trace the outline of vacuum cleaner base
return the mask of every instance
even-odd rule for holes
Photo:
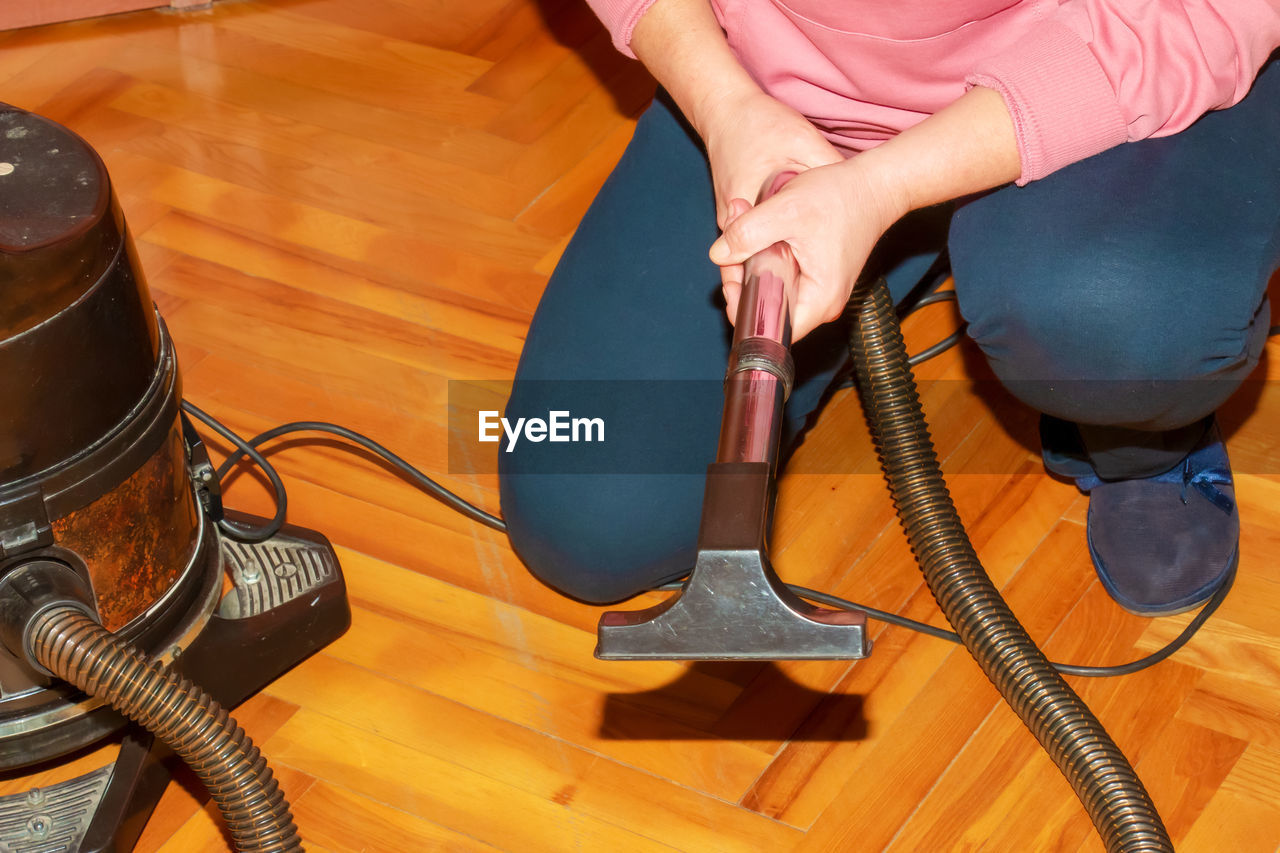
[[[306,657],[339,637],[350,625],[350,612],[340,566],[332,547],[321,534],[288,525],[280,533],[263,543],[249,544],[221,539],[222,565],[232,583],[206,628],[175,660],[171,668],[201,686],[224,707],[234,707]],[[143,729],[128,727],[116,763],[56,785],[0,797],[0,850],[30,853],[130,851],[171,778],[163,759],[171,753]],[[253,524],[262,520],[228,513],[235,520]]]

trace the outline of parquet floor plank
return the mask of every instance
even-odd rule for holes
[[[458,853],[495,851],[499,848],[345,789],[328,783],[317,783],[291,804],[299,825],[306,827],[307,849],[312,852],[317,849],[339,851],[351,848],[353,839],[358,839],[359,850],[371,853],[398,853],[409,850],[445,850]]]
[[[353,61],[346,42],[362,40],[357,30],[355,39],[326,39],[323,32],[313,35],[284,27],[277,14],[259,15],[238,2],[230,12],[222,11],[212,19],[213,27],[196,33],[154,31],[146,41],[222,66],[280,80],[341,97],[351,98],[412,115],[419,115],[465,127],[480,127],[503,109],[499,101],[465,91],[466,85],[487,67],[488,63],[468,56],[406,43],[400,51],[383,39],[362,53],[362,61]],[[296,22],[319,21],[301,15]]]
[[[931,640],[890,631],[869,659],[858,664],[838,690],[865,696],[865,737],[842,742],[827,751],[807,756],[823,765],[792,772],[826,782],[807,786],[791,797],[776,798],[762,788],[756,798],[773,801],[768,812],[794,825],[812,826],[803,848],[836,849],[842,844],[887,845],[918,803],[955,757],[950,749],[960,750],[994,706],[998,696],[963,650]],[[1087,579],[1081,572],[1065,576],[1064,583],[1052,584],[1032,565],[1081,561],[1083,548],[1072,529],[1060,526],[1045,540],[1028,566],[1019,571],[1003,592],[1034,638],[1049,636],[1053,624],[1083,592]],[[926,590],[909,605],[897,609],[915,618],[925,617],[937,608]],[[915,738],[909,733],[923,729],[929,732],[928,738]],[[941,713],[935,703],[946,697],[946,713]],[[875,827],[885,835],[872,835],[868,827]]]
[[[157,205],[161,212],[144,232],[140,246],[168,247],[180,258],[188,258],[193,272],[220,278],[228,269],[252,279],[290,288],[327,300],[338,301],[369,311],[408,321],[444,333],[468,321],[484,328],[476,342],[503,351],[518,350],[529,313],[495,299],[484,301],[475,295],[425,286],[409,290],[323,264],[303,256],[306,250],[291,251],[259,242],[249,235],[221,230],[202,218]],[[141,203],[128,201],[131,212]],[[167,293],[171,286],[163,281]]]
[[[1178,712],[1177,717],[1272,749],[1280,748],[1280,685],[1272,684],[1266,685],[1250,684],[1246,690],[1230,675],[1211,672],[1206,674],[1197,688]]]
[[[545,192],[529,202],[518,214],[515,221],[536,234],[551,237],[571,232],[584,213],[583,200],[592,198],[602,185],[623,152],[631,136],[631,127],[621,123],[597,146],[585,154],[581,160],[567,171]]]
[[[457,309],[482,313],[505,327],[507,321],[519,320],[526,324],[536,305],[538,276],[480,258],[457,255],[425,269],[419,266],[418,285],[412,286],[413,259],[409,257],[344,258],[315,247],[305,246],[247,230],[234,223],[213,222],[198,214],[177,211],[157,221],[144,235],[141,242],[186,249],[184,253],[252,275],[343,299],[354,300],[378,310],[391,310],[400,303],[420,317]],[[146,199],[147,204],[169,210],[166,205]],[[470,280],[470,289],[461,286]]]
[[[459,707],[453,701],[353,665],[340,662],[325,654],[311,668],[291,673],[271,688],[273,693],[301,700],[308,705],[324,704],[329,715],[360,730],[372,730],[406,748],[487,775],[510,780],[521,790],[568,807],[571,801],[577,812],[597,817],[642,835],[652,832],[652,820],[624,807],[639,796],[661,809],[670,832],[696,847],[709,848],[727,837],[724,849],[757,849],[753,844],[740,844],[733,838],[753,838],[783,847],[793,843],[799,832],[736,808],[731,804],[600,756],[574,744],[480,712]]]
[[[469,85],[467,90],[512,103],[518,103],[530,94],[535,87],[545,83],[565,61],[573,59],[575,51],[600,33],[602,28],[585,4],[560,3],[554,30],[530,25],[527,19],[522,30],[510,25],[504,27],[505,32],[520,32],[523,38],[517,43],[511,44],[492,65]],[[525,6],[525,15],[537,13],[535,9]],[[491,47],[490,54],[497,53]]]
[[[646,679],[639,684],[620,684],[592,673],[602,666],[575,666],[571,661],[589,655],[595,639],[578,631],[560,652],[550,648],[535,660],[523,645],[552,636],[526,624],[532,617],[515,615],[500,623],[515,647],[461,638],[451,625],[421,617],[412,625],[371,610],[360,614],[363,627],[356,626],[330,654],[372,670],[385,671],[395,661],[409,659],[396,677],[496,717],[543,731],[626,764],[636,766],[723,799],[736,800],[772,757],[743,743],[726,747],[704,731],[718,704],[725,705],[736,691],[712,678],[683,679],[681,687],[686,694],[698,687],[698,695],[667,699],[632,695],[680,678],[678,668],[647,664],[633,677]],[[455,612],[442,602],[438,606],[446,613]]]
[[[264,745],[282,766],[293,767],[339,783],[369,798],[456,831],[465,828],[467,834],[501,849],[561,851],[567,834],[587,849],[669,850],[673,849],[649,835],[636,834],[573,810],[551,798],[528,793],[489,775],[467,769],[389,741],[370,731],[345,724],[313,712],[302,711]],[[324,748],[324,743],[342,743],[345,749],[336,751]]]
[[[580,10],[574,0],[545,0],[536,4],[521,0],[508,0],[500,10],[475,26],[455,47],[459,51],[497,62],[505,60],[513,54],[520,52],[529,39],[546,39],[547,35],[554,36],[564,15],[574,15],[576,20]]]
[[[290,161],[314,168],[322,184],[326,175],[361,182],[361,191],[349,194],[347,198],[365,198],[363,190],[415,192],[420,204],[423,187],[442,205],[458,206],[510,220],[529,203],[525,193],[510,182],[481,170],[468,168],[351,134],[262,113],[158,85],[136,84],[110,102],[113,108],[163,123],[157,143],[167,142],[176,149],[176,162],[200,162],[197,158],[182,156],[188,147],[238,146],[227,158],[233,175],[242,168],[248,150],[253,150],[261,178],[279,168],[291,183],[301,165],[288,169]],[[408,213],[402,204],[376,208],[372,216],[402,221]],[[282,159],[276,163],[266,159],[273,155]]]
[[[289,4],[289,10],[296,15],[306,15],[342,28],[461,53],[482,59],[492,59],[473,47],[472,40],[476,31],[484,31],[509,17],[510,0],[477,0],[464,5],[448,0],[364,0],[358,5],[295,0]]]
[[[418,79],[422,96],[436,96],[447,91],[465,90],[475,78],[488,71],[493,63],[466,54],[367,31],[363,28],[331,23],[319,17],[297,14],[288,6],[248,0],[220,12],[212,23],[217,29],[246,34],[262,41],[325,58],[340,65],[327,73],[325,77],[341,77],[343,69],[355,66],[384,75],[388,79],[410,81]],[[405,109],[409,104],[397,99],[395,109]],[[226,63],[227,55],[219,51],[219,61]]]
[[[1210,801],[1203,814],[1188,834],[1181,849],[1193,853],[1200,851],[1237,850],[1249,853],[1271,853],[1277,849],[1275,827],[1280,826],[1280,800],[1277,796],[1276,783],[1280,753],[1271,748],[1251,744],[1246,750]]]
[[[961,849],[986,842],[996,849],[1010,849],[1025,838],[1038,838],[1035,849],[1071,849],[1093,833],[1079,809],[1070,811],[1059,820],[1046,824],[1042,815],[1054,811],[1068,785],[1015,716],[999,705],[975,732],[894,841],[894,850]],[[1108,724],[1108,730],[1131,760],[1140,762],[1163,728],[1167,708],[1179,706],[1200,676],[1199,669],[1173,664],[1159,673],[1144,672],[1129,678],[1127,683],[1073,678],[1073,685]],[[1114,613],[1115,608],[1096,588],[1090,590],[1052,636],[1039,640],[1052,659],[1076,662],[1089,657],[1104,636],[1107,646],[1116,647],[1117,640],[1130,642],[1142,627],[1124,615]],[[1114,712],[1118,691],[1143,690],[1149,702],[1123,716]],[[1161,804],[1172,819],[1176,799]],[[1099,626],[1116,633],[1106,637]],[[1161,780],[1167,782],[1177,777],[1165,774]]]
[[[1139,761],[1138,770],[1154,797],[1162,806],[1162,816],[1176,844],[1180,844],[1199,820],[1209,802],[1235,767],[1248,745],[1246,741],[1200,726],[1187,724],[1179,716],[1165,722],[1161,732]]]
[[[340,134],[348,134],[413,152],[420,152],[461,166],[486,167],[497,172],[523,152],[523,147],[481,130],[460,126],[447,120],[422,116],[363,102],[357,95],[349,97],[308,88],[304,83],[296,83],[218,63],[181,50],[179,46],[161,43],[142,50],[110,56],[110,67],[143,81],[166,86],[270,116],[283,116]]]

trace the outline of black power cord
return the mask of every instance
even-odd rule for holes
[[[207,425],[236,448],[217,469],[216,476],[220,482],[246,456],[262,469],[270,481],[275,495],[277,511],[272,520],[261,528],[252,530],[238,526],[222,529],[230,535],[243,541],[264,541],[279,531],[284,522],[284,509],[287,499],[283,484],[275,471],[257,449],[263,443],[287,435],[305,432],[316,432],[340,437],[373,453],[387,462],[408,481],[453,509],[473,520],[504,533],[507,527],[501,519],[475,506],[436,482],[404,459],[375,441],[351,429],[327,422],[309,421],[292,422],[266,431],[246,441],[206,413],[184,400],[183,409]]]
[[[906,361],[910,367],[914,367],[956,346],[963,338],[968,325],[963,322],[956,331],[936,343],[909,357]],[[932,292],[913,303],[903,316],[908,316],[920,309],[933,304],[950,301],[958,301],[954,290]]]
[[[1109,666],[1090,666],[1052,662],[1053,666],[1062,674],[1086,677],[1113,677],[1133,674],[1166,659],[1183,647],[1213,614],[1225,600],[1234,582],[1237,569],[1233,566],[1210,598],[1182,632],[1165,646],[1146,656],[1124,664]],[[795,585],[787,584],[788,588],[801,598],[836,609],[862,611],[870,619],[901,627],[960,645],[962,641],[955,632],[844,599],[831,594]],[[680,581],[661,585],[660,590],[679,590],[683,585]]]
[[[273,491],[276,510],[272,519],[263,527],[253,528],[237,524],[226,519],[219,519],[217,523],[222,532],[232,538],[242,542],[257,543],[265,541],[278,533],[284,524],[287,512],[287,492],[282,480],[274,468],[258,450],[254,444],[246,441],[223,424],[193,404],[184,400],[181,405],[184,412],[200,421],[236,448],[236,460],[248,456],[268,478]],[[215,475],[219,482],[224,479],[231,466],[226,461],[217,471]]]
[[[326,422],[304,421],[289,423],[264,432],[247,441],[191,403],[183,401],[183,410],[206,425],[236,448],[217,469],[216,476],[220,482],[246,456],[266,474],[274,493],[276,512],[268,524],[253,529],[224,519],[218,525],[225,534],[240,541],[261,542],[274,536],[283,527],[287,505],[287,494],[282,480],[274,468],[257,448],[265,442],[295,433],[312,432],[337,436],[377,455],[411,483],[469,518],[496,530],[506,532],[506,526],[502,519],[474,505],[437,483],[410,463],[371,439],[351,429]],[[1140,659],[1116,666],[1089,666],[1055,663],[1055,667],[1064,674],[1088,677],[1111,677],[1132,674],[1164,660],[1183,647],[1224,601],[1232,586],[1236,573],[1233,567],[1209,600],[1177,637],[1164,647]],[[956,633],[822,592],[788,584],[789,589],[802,598],[837,609],[862,611],[870,618],[958,644],[962,641]],[[678,590],[684,585],[678,581],[656,587],[662,591]]]

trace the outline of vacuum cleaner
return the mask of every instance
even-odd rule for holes
[[[27,852],[130,850],[169,780],[168,759],[173,752],[190,764],[220,808],[238,850],[301,850],[287,802],[260,752],[226,712],[288,668],[344,633],[350,617],[340,565],[328,540],[308,530],[287,526],[267,537],[239,536],[257,528],[255,519],[225,513],[207,449],[183,411],[181,381],[173,342],[154,307],[104,165],[86,142],[53,121],[0,104],[0,769],[10,771],[47,763],[115,736],[122,744],[115,764],[58,785],[0,798],[0,847]]]
[[[799,273],[787,246],[779,243],[747,260],[725,381],[725,399],[717,461],[709,467],[695,565],[677,596],[644,611],[606,611],[599,623],[596,656],[607,660],[714,660],[859,659],[868,653],[863,612],[818,608],[800,599],[777,577],[766,554],[783,405],[792,381],[788,297]],[[1173,851],[1171,841],[1154,805],[1132,767],[1095,716],[1029,637],[981,566],[948,493],[926,425],[894,307],[883,281],[859,284],[850,301],[853,318],[850,344],[859,388],[895,506],[932,593],[968,651],[1055,762],[1087,810],[1108,851]],[[768,198],[795,175],[786,172],[770,182],[760,198]]]

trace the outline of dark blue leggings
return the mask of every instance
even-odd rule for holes
[[[1260,357],[1270,320],[1265,288],[1280,259],[1280,62],[1270,65],[1242,104],[1210,115],[1175,137],[1120,146],[1023,188],[1007,187],[954,206],[911,214],[887,235],[870,262],[899,299],[919,283],[947,247],[967,330],[1010,392],[1045,415],[1046,460],[1062,474],[1092,469],[1106,479],[1146,476],[1175,466],[1202,434],[1204,421],[1238,387]],[[718,273],[705,254],[717,234],[710,177],[703,149],[661,96],[640,119],[633,140],[591,207],[546,289],[529,331],[505,417],[543,417],[556,410],[603,420],[604,444],[522,443],[499,455],[502,509],[514,548],[536,577],[566,594],[591,602],[613,602],[683,574],[692,565],[706,466],[715,456],[730,330],[723,313]],[[847,366],[845,329],[831,323],[796,345],[797,381],[787,407],[783,446],[793,446]]]

